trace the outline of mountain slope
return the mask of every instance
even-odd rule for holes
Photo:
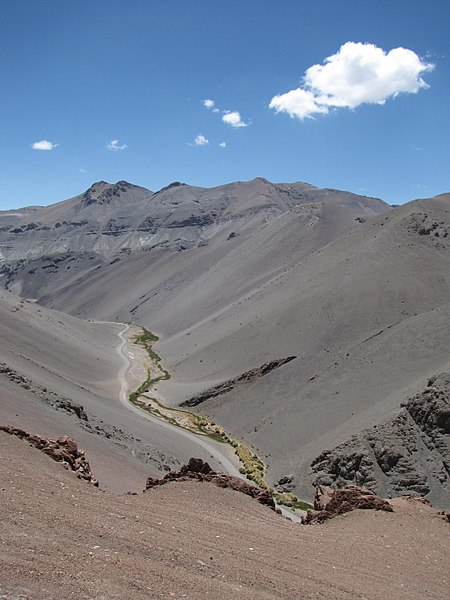
[[[130,392],[137,388],[146,377],[145,364],[139,354],[139,348],[131,343],[131,338],[140,331],[121,324],[87,322],[56,311],[50,310],[2,290],[0,294],[0,418],[1,424],[25,428],[38,434],[56,438],[65,433],[77,439],[89,454],[92,467],[96,470],[102,488],[121,492],[142,490],[149,474],[157,475],[179,466],[195,454],[211,461],[210,451],[190,440],[176,435],[145,419],[120,401],[123,378],[127,375]],[[121,339],[118,334],[128,328],[130,339],[128,353],[132,352],[136,363],[129,373],[124,368],[124,356],[118,352]]]
[[[404,499],[392,501],[394,512],[355,511],[320,525],[300,527],[280,517],[272,511],[240,493],[199,482],[179,482],[155,488],[144,494],[120,496],[98,490],[79,480],[45,455],[18,439],[0,432],[1,475],[0,516],[2,531],[2,546],[6,551],[1,557],[0,594],[7,598],[29,597],[38,600],[64,598],[148,599],[162,597],[189,598],[193,600],[214,599],[272,600],[304,598],[385,600],[388,596],[397,600],[436,599],[446,597],[448,590],[449,525],[431,507]]]
[[[320,190],[307,184],[273,184],[261,178],[248,182],[230,184],[211,189],[198,188],[177,183],[172,184],[155,193],[126,182],[114,184],[96,183],[82,195],[52,206],[0,213],[0,258],[3,264],[4,286],[23,296],[33,298],[40,297],[105,264],[117,262],[128,255],[144,249],[154,254],[154,250],[168,249],[173,254],[191,249],[202,249],[210,245],[216,248],[228,240],[229,246],[240,245],[239,235],[247,238],[270,223],[275,224],[270,229],[276,236],[277,228],[287,224],[291,210],[297,208],[305,217],[310,225],[319,220],[322,205],[335,212],[335,219],[328,221],[328,229],[322,234],[330,239],[352,223],[354,218],[385,211],[389,208],[382,201],[333,190]],[[285,218],[278,224],[279,216]]]
[[[415,201],[392,210],[381,201],[332,190],[319,190],[305,184],[275,184],[259,179],[208,190],[176,184],[155,193],[133,189],[133,204],[116,185],[102,184],[97,199],[108,190],[112,202],[87,202],[84,197],[62,203],[69,210],[93,210],[93,223],[106,222],[117,209],[129,221],[127,233],[101,237],[110,240],[108,247],[91,242],[99,233],[84,236],[95,267],[83,266],[73,275],[60,268],[43,280],[39,268],[32,274],[12,260],[4,262],[4,283],[44,304],[82,317],[133,322],[144,325],[161,336],[157,348],[173,378],[159,385],[155,392],[168,404],[176,405],[228,381],[227,390],[196,405],[194,410],[207,414],[233,434],[253,444],[269,465],[269,479],[273,482],[288,476],[300,497],[312,497],[310,464],[322,451],[342,443],[358,432],[398,413],[401,401],[421,390],[428,379],[449,368],[450,346],[447,333],[450,325],[450,195]],[[141,245],[132,245],[141,219],[153,219],[153,229]],[[276,361],[282,366],[266,372],[261,366]],[[13,248],[27,232],[22,232],[9,240]],[[247,379],[246,372],[265,372],[262,376]],[[48,252],[43,241],[40,252]],[[43,257],[26,259],[35,263]]]
[[[263,451],[270,465],[273,480],[294,473],[298,492],[305,496],[309,491],[308,464],[324,449],[346,440],[351,435],[398,410],[401,401],[422,388],[427,379],[449,367],[450,346],[447,334],[450,323],[449,287],[450,281],[449,238],[444,236],[449,227],[449,196],[411,204],[364,224],[341,237],[247,297],[243,302],[222,313],[216,323],[205,322],[183,335],[168,337],[158,346],[164,357],[178,357],[170,364],[175,380],[162,388],[163,395],[185,399],[190,392],[190,381],[203,381],[205,387],[271,360],[294,355],[298,358],[257,380],[195,407],[204,412]],[[440,236],[420,233],[425,219],[432,232],[435,223],[439,223]],[[230,364],[235,365],[233,374],[229,369]]]
[[[345,443],[332,450],[323,453],[313,462],[314,483],[319,484],[331,484],[341,486],[351,483],[370,487],[385,497],[407,492],[429,497],[435,505],[446,505],[450,492],[450,373],[445,373],[431,379],[425,390],[402,404],[402,410],[394,417],[355,436]]]

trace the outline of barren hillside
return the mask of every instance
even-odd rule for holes
[[[154,598],[282,599],[303,598],[384,600],[387,596],[399,600],[445,600],[448,590],[449,525],[431,508],[418,502],[403,500],[391,502],[395,512],[357,511],[316,526],[295,525],[243,494],[204,483],[187,482],[169,484],[135,496],[119,496],[100,491],[84,482],[23,441],[0,432],[1,479],[0,504],[2,547],[0,554],[0,594],[5,598],[55,599],[60,597],[82,600],[90,598],[129,599]]]
[[[450,195],[415,201],[394,209],[379,200],[332,190],[321,190],[304,183],[276,184],[258,179],[207,190],[176,183],[155,193],[124,182],[95,184],[84,194],[54,206],[0,215],[2,225],[3,285],[45,305],[83,318],[132,322],[146,327],[161,336],[157,348],[173,378],[158,385],[154,393],[166,404],[175,406],[188,401],[196,412],[206,414],[235,436],[253,445],[269,467],[269,479],[273,484],[287,476],[300,497],[313,497],[311,464],[322,452],[340,444],[369,427],[397,415],[401,403],[424,388],[430,378],[449,369],[449,293]],[[445,493],[430,496],[442,503]],[[277,364],[279,368],[266,370],[266,364]]]

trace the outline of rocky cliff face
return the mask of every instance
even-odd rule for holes
[[[313,461],[312,468],[314,483],[341,487],[351,483],[365,486],[384,497],[413,494],[427,497],[435,506],[446,508],[450,507],[450,373],[443,373],[429,381],[426,389],[403,404],[399,414],[385,422],[366,430],[333,449],[324,452]]]

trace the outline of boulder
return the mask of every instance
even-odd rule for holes
[[[389,502],[379,497],[373,492],[367,489],[356,486],[348,486],[338,489],[319,485],[316,489],[314,504],[314,510],[308,510],[306,516],[302,518],[302,524],[320,523],[326,520],[351,511],[357,509],[368,509],[392,512],[393,510]]]

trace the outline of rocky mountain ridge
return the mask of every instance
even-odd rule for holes
[[[362,432],[338,447],[324,452],[312,462],[313,481],[317,485],[332,485],[338,487],[353,484],[365,486],[384,497],[393,497],[397,495],[410,493],[429,498],[431,502],[437,505],[446,505],[450,496],[450,373],[444,373],[430,379],[427,388],[402,404],[402,409],[395,417]]]
[[[34,289],[39,287],[38,281],[33,285],[32,280],[46,280],[46,270],[64,271],[64,281],[74,273],[83,274],[102,264],[118,260],[132,253],[144,250],[166,249],[178,251],[200,248],[212,242],[235,238],[250,227],[258,227],[304,204],[318,206],[322,203],[343,203],[354,209],[357,204],[357,215],[375,214],[389,208],[381,200],[367,199],[335,190],[321,190],[305,183],[273,184],[261,178],[248,182],[234,183],[210,189],[190,186],[175,182],[156,192],[122,181],[112,184],[102,181],[95,183],[81,195],[48,207],[35,207],[20,211],[0,211],[0,272],[4,277],[4,285],[17,293],[35,297]]]

